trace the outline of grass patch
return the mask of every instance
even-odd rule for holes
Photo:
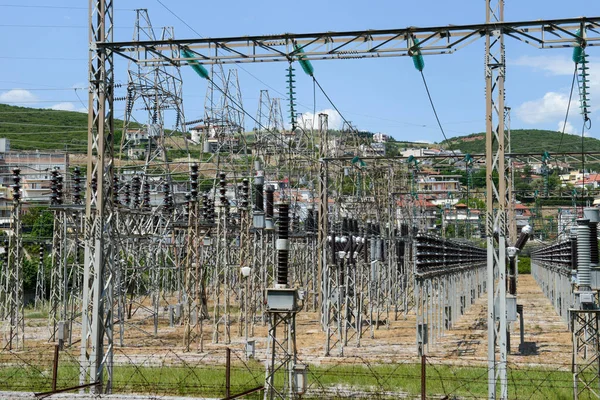
[[[341,397],[343,393],[353,393],[371,398],[386,398],[407,395],[412,397],[420,395],[421,375],[421,365],[416,363],[397,363],[369,365],[365,364],[343,364],[331,366],[309,366],[308,378],[309,392],[302,398],[316,398],[325,396],[332,399]],[[128,393],[206,397],[225,397],[225,365],[187,365],[180,359],[177,365],[114,365],[113,393]],[[433,363],[427,362],[427,396],[447,396],[451,398],[487,398],[487,369],[482,366],[459,366],[444,364],[434,359]],[[568,371],[545,368],[510,366],[508,373],[510,398],[547,399],[570,399],[572,395],[572,374]],[[0,391],[13,391],[42,392],[51,389],[51,358],[49,354],[40,359],[12,353],[0,354]],[[263,362],[251,361],[245,365],[238,361],[232,364],[231,379],[231,394],[239,393],[264,384],[265,375]],[[64,388],[79,385],[78,355],[62,353],[58,376],[58,388]],[[285,374],[283,370],[276,375],[276,385],[282,387]],[[260,392],[245,398],[256,399],[263,398]],[[151,356],[147,362],[157,363]]]

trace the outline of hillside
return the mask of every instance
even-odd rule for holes
[[[84,113],[22,107],[0,104],[0,137],[10,139],[10,146],[12,150],[66,150],[73,153],[87,153],[87,133],[88,115]],[[120,143],[122,120],[115,120],[116,133],[115,138],[115,143]]]
[[[87,114],[76,112],[22,107],[0,104],[0,137],[5,137],[10,139],[11,150],[67,150],[72,153],[87,153]],[[526,130],[514,129],[512,133],[512,153],[527,153],[558,152],[561,140],[561,132],[542,130]],[[453,149],[459,149],[465,153],[480,154],[484,152],[485,142],[484,133],[477,133],[466,136],[451,138],[449,146]],[[576,152],[581,151],[581,136],[565,134],[560,145],[560,152]],[[424,147],[432,145],[421,143],[400,142],[392,141],[387,144],[388,155],[395,156],[403,147]],[[584,138],[585,151],[600,151],[600,140],[592,138]],[[120,143],[122,120],[115,120],[116,135],[115,144]],[[441,144],[447,148],[449,143],[445,141]],[[367,136],[372,136],[372,132],[363,132]],[[174,149],[181,147],[175,144]],[[336,137],[336,132],[331,133]]]
[[[87,141],[87,114],[75,112],[20,107],[0,104],[0,137],[5,137],[10,139],[11,150],[44,150],[59,149],[63,150],[67,147],[72,152],[85,152]]]
[[[544,151],[553,152],[581,152],[581,136],[575,135],[565,134],[561,141],[562,134],[560,132],[544,130],[530,130],[516,129],[511,131],[512,153],[543,153]],[[453,149],[459,149],[465,153],[476,154],[481,154],[485,152],[485,133],[477,133],[467,136],[457,137],[450,139],[450,147]],[[600,151],[600,140],[593,138],[584,138],[584,148],[586,152]],[[443,141],[444,146],[448,148],[448,142]]]

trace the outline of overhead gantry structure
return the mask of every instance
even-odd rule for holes
[[[401,29],[337,32],[175,40],[113,42],[114,1],[110,0],[90,0],[89,107],[88,132],[88,155],[85,236],[85,252],[81,354],[81,383],[101,381],[106,373],[103,391],[111,391],[113,344],[113,288],[116,258],[114,252],[115,234],[111,183],[114,175],[114,54],[120,55],[139,64],[156,63],[183,65],[192,62],[204,64],[229,64],[255,62],[291,62],[301,60],[361,59],[420,55],[451,54],[481,38],[485,39],[486,121],[486,169],[487,175],[486,218],[488,292],[488,332],[489,398],[497,398],[496,384],[500,383],[499,398],[507,398],[507,372],[505,256],[507,247],[514,239],[507,237],[507,178],[505,158],[505,130],[504,83],[506,67],[504,49],[504,37],[513,38],[541,49],[596,46],[600,43],[600,17],[592,17],[512,22],[504,22],[504,0],[485,0],[486,23],[435,27],[412,27]],[[174,46],[188,49],[195,57],[173,58],[166,56]],[[497,318],[494,314],[494,304],[497,300],[500,306]],[[319,230],[327,219],[321,212]],[[135,54],[145,54],[144,59],[137,59]],[[495,229],[499,241],[493,242]],[[496,364],[496,349],[500,351]]]

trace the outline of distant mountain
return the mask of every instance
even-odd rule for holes
[[[549,153],[564,152],[581,152],[582,148],[582,140],[580,135],[562,134],[560,132],[544,130],[532,130],[516,129],[511,131],[511,153],[542,153],[547,150]],[[460,149],[463,153],[478,154],[483,154],[485,151],[485,133],[477,133],[466,136],[451,138],[449,142],[445,141],[441,143],[447,148]],[[600,152],[600,140],[593,138],[585,137],[583,147],[586,152],[596,151]]]

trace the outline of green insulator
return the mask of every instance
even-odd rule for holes
[[[209,79],[209,73],[207,69],[202,65],[195,60],[188,60],[189,65],[190,65],[195,72],[200,76],[205,79]],[[195,55],[190,51],[185,48],[182,48],[181,50],[184,57],[187,58],[195,58]]]
[[[416,38],[413,39],[414,44],[412,50],[412,57],[411,55],[415,68],[419,71],[423,71],[424,67],[424,59],[419,48],[418,43],[419,45],[419,40]]]
[[[589,71],[587,55],[582,47],[581,49],[580,59],[579,66],[579,86],[580,102],[581,114],[587,119],[588,117],[590,104],[589,106],[589,76],[588,69]]]
[[[297,93],[293,90],[295,89],[294,83],[295,83],[292,64],[290,63],[288,67],[287,75],[288,81],[289,107],[290,117],[290,121],[292,126],[292,130],[296,129],[296,123],[297,125],[296,116],[296,106],[295,102],[296,100],[294,96]]]
[[[583,48],[582,48],[578,46],[576,47],[574,47],[573,52],[572,58],[575,63],[580,63],[583,55]]]
[[[294,49],[298,55],[298,59],[299,63],[306,74],[312,77],[314,74],[314,69],[310,61],[305,58],[307,57],[303,55],[304,53],[303,49],[295,43],[294,45]]]
[[[579,45],[573,48],[572,59],[575,63],[581,63],[583,59],[584,53],[583,49],[581,46],[581,39],[578,39],[578,43]],[[576,32],[577,37],[581,38],[581,31],[578,29]]]

